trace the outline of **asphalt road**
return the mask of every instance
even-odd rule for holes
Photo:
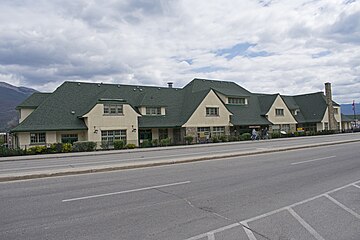
[[[256,240],[272,239],[307,239],[360,240],[360,152],[359,143],[345,144],[275,153],[150,168],[31,180],[0,183],[0,239],[137,239],[188,239],[193,240],[244,239]]]
[[[360,133],[354,134],[343,134],[323,136],[279,139],[250,142],[237,142],[218,144],[209,144],[195,145],[183,148],[185,146],[163,148],[134,150],[128,151],[107,152],[105,155],[85,155],[89,153],[80,153],[75,155],[61,154],[54,158],[54,155],[32,156],[26,156],[7,158],[0,158],[0,177],[11,174],[22,173],[28,173],[36,171],[47,171],[62,170],[78,168],[87,168],[103,166],[111,166],[115,164],[125,164],[137,162],[150,162],[156,160],[176,159],[206,156],[217,154],[228,154],[262,150],[266,150],[310,144],[324,143],[336,141],[342,141],[360,139]],[[37,158],[40,157],[43,159],[29,159],[27,158]],[[17,160],[15,161],[7,161],[9,160]]]

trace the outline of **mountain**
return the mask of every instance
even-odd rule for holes
[[[354,113],[353,109],[352,108],[352,104],[341,104],[341,113],[345,115],[353,115]],[[360,103],[356,103],[355,106],[356,114],[360,114]]]
[[[24,87],[17,87],[4,82],[0,82],[0,132],[8,131],[9,130],[18,123],[18,114],[16,108],[17,104],[18,105],[33,93],[38,91],[33,89]]]

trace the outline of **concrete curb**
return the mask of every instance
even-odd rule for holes
[[[150,167],[161,166],[194,162],[214,160],[219,159],[226,158],[247,156],[278,152],[283,152],[287,151],[319,147],[335,145],[351,143],[360,142],[360,139],[356,140],[352,140],[331,142],[315,144],[303,145],[290,147],[261,150],[252,151],[244,152],[239,152],[227,154],[218,154],[210,156],[202,157],[191,157],[174,160],[153,161],[149,162],[140,162],[134,163],[120,164],[113,166],[108,167],[88,168],[80,168],[76,170],[67,170],[52,172],[41,172],[23,175],[17,175],[0,177],[0,182],[6,182],[10,181],[43,178],[51,177],[72,175],[105,172],[112,171],[133,169]]]
[[[125,150],[96,151],[92,152],[83,152],[61,153],[48,154],[36,155],[12,156],[8,157],[0,157],[0,162],[21,161],[48,159],[66,158],[88,156],[96,156],[116,154],[122,154],[140,152],[145,152],[160,151],[181,149],[188,148],[197,148],[206,146],[207,147],[214,147],[218,146],[227,145],[248,144],[253,141],[236,141],[234,142],[213,143],[205,144],[182,145],[176,146],[162,147],[144,148],[140,148]],[[261,141],[287,141],[290,139],[295,140],[299,140],[309,138],[319,138],[330,135],[320,135],[316,136],[306,136],[294,138],[280,138],[265,140]],[[335,134],[329,136],[338,136],[343,134]],[[350,133],[345,133],[346,134]]]

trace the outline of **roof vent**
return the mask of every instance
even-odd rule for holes
[[[74,116],[75,112],[74,109],[73,111],[72,109],[71,114],[73,114]]]
[[[173,86],[173,82],[168,82],[167,85],[168,83],[168,88],[172,88]]]
[[[120,88],[120,85],[117,85],[118,88]]]
[[[134,88],[133,91],[136,91],[136,88]]]
[[[99,87],[102,85],[100,83],[96,85]]]
[[[158,90],[162,89],[160,88],[159,86]]]
[[[140,88],[141,93],[142,91],[144,90]]]
[[[78,86],[82,85],[80,84],[82,83],[77,83]]]

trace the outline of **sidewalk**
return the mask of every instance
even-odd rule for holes
[[[204,156],[196,157],[196,156],[173,159],[152,160],[144,161],[139,161],[128,163],[119,163],[107,165],[91,166],[84,167],[78,166],[70,166],[65,168],[50,170],[39,170],[23,173],[0,174],[0,182],[40,178],[70,175],[91,173],[112,171],[130,169],[150,167],[185,163],[218,159],[236,157],[247,156],[261,154],[294,150],[326,146],[356,142],[360,142],[360,139],[354,139],[356,140],[339,141],[311,144],[300,145],[296,146],[284,147],[269,149],[258,149],[250,151],[242,151],[223,154],[215,154],[208,156]],[[138,149],[138,151],[158,151],[158,149]],[[76,156],[80,156],[87,153],[77,153]],[[113,154],[115,151],[111,151],[106,154]],[[161,150],[167,148],[159,148]],[[232,144],[231,142],[226,144]],[[195,148],[197,145],[194,145]],[[97,152],[92,153],[96,154]]]

